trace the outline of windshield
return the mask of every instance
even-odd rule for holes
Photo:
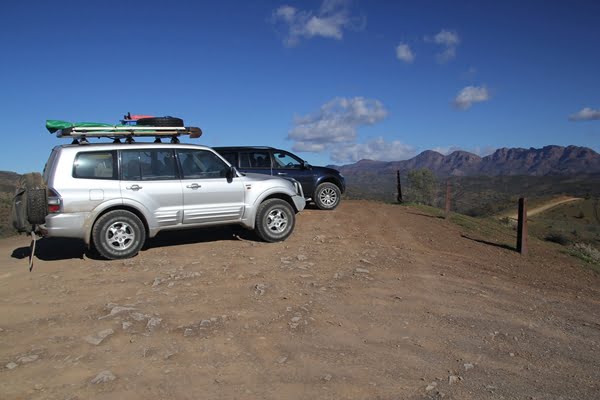
[[[303,164],[303,160],[294,155],[290,153],[285,152],[281,151],[273,151],[273,157],[275,161],[274,164],[274,168],[302,168]]]

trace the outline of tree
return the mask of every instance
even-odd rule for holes
[[[437,185],[437,181],[435,176],[431,170],[423,168],[409,171],[407,175],[409,196],[410,200],[419,204],[433,205],[435,197],[435,193]]]

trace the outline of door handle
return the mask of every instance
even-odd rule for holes
[[[289,175],[287,173],[279,172],[278,171],[277,175],[282,176]]]
[[[142,189],[142,187],[136,184],[133,185],[125,188],[128,190],[131,190],[136,191]]]
[[[185,186],[188,188],[193,189],[194,189],[194,190],[199,188],[202,186],[196,183],[194,183],[190,185]]]

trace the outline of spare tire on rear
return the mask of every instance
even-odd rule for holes
[[[47,189],[40,173],[28,173],[21,176],[13,201],[11,213],[13,227],[19,232],[24,232],[29,233],[34,229],[34,225],[44,224],[47,213]]]
[[[137,126],[147,126],[168,127],[183,127],[184,123],[182,119],[174,117],[168,116],[164,116],[166,117],[162,117],[142,118],[137,120]]]

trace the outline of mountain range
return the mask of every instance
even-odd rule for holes
[[[333,166],[343,174],[354,175],[365,173],[394,173],[398,170],[402,172],[414,169],[427,168],[438,176],[506,176],[523,175],[536,176],[590,174],[600,173],[600,154],[587,147],[550,145],[539,149],[533,148],[499,148],[492,154],[484,157],[465,151],[455,151],[447,155],[428,149],[413,158],[407,160],[386,162],[363,159],[355,163],[341,166]]]

